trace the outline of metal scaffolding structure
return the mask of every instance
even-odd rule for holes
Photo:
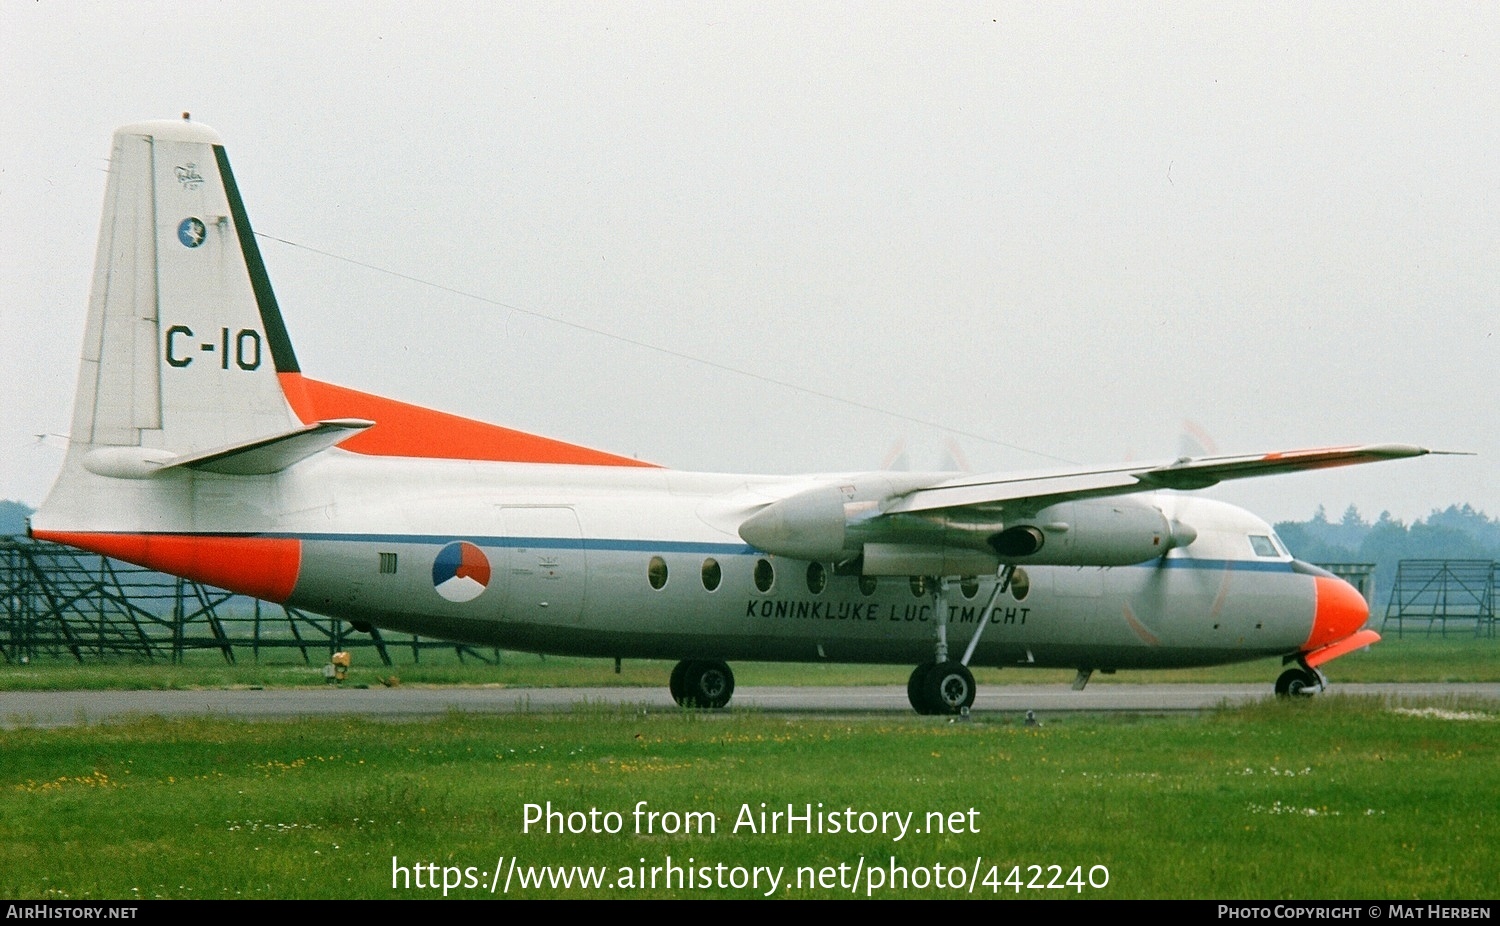
[[[326,662],[331,652],[374,648],[383,664],[393,665],[392,652],[408,651],[414,663],[424,650],[455,649],[460,657],[497,663],[500,653],[415,636],[357,632],[343,621],[238,595],[207,585],[174,577],[65,546],[21,538],[0,538],[0,655],[7,664],[49,657],[85,661],[124,658],[179,663],[189,651],[217,651],[229,665],[246,653],[258,663],[263,652],[297,650],[306,664]]]
[[[1316,565],[1329,571],[1352,585],[1365,599],[1372,617],[1376,610],[1376,565],[1365,563],[1317,563]]]
[[[1428,636],[1436,629],[1446,638],[1451,623],[1456,629],[1476,636],[1495,637],[1495,604],[1497,563],[1489,560],[1402,560],[1399,564],[1395,582],[1381,629],[1382,633],[1394,620],[1398,639],[1402,636],[1407,622],[1422,624]]]
[[[498,663],[500,652],[407,635],[383,635],[378,629],[362,634],[343,621],[238,595],[194,581],[177,578],[65,546],[21,538],[0,538],[0,656],[7,664],[45,658],[85,661],[125,658],[178,663],[193,651],[216,651],[229,665],[246,655],[258,663],[264,652],[295,650],[306,664],[323,663],[336,650],[374,649],[383,665],[393,665],[392,652],[407,653],[417,663],[423,651],[454,649],[460,657]],[[1394,622],[1398,638],[1410,621],[1446,636],[1451,625],[1475,636],[1495,636],[1498,564],[1487,560],[1402,560],[1381,626],[1382,633]],[[1374,566],[1367,564],[1322,564],[1356,586],[1374,607]]]

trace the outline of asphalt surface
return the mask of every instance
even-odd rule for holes
[[[344,688],[248,690],[0,692],[0,728],[75,726],[118,721],[136,717],[219,717],[246,720],[356,716],[387,720],[421,720],[458,712],[472,714],[569,711],[588,706],[629,706],[644,711],[677,711],[664,688],[421,688],[363,689]],[[1067,712],[1192,712],[1271,698],[1270,684],[1093,684],[1079,693],[1062,684],[981,686],[972,712],[981,715],[1022,715],[1030,709],[1040,717]],[[808,715],[911,714],[904,686],[873,687],[748,687],[737,690],[729,711],[742,710]],[[1342,684],[1329,689],[1334,693],[1425,703],[1488,701],[1500,708],[1500,684],[1418,684]]]

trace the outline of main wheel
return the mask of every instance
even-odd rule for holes
[[[926,679],[927,674],[937,666],[935,662],[926,662],[916,666],[909,677],[908,686],[908,694],[909,702],[915,711],[921,715],[930,715],[938,712],[935,706],[930,699]]]
[[[1279,697],[1309,697],[1321,688],[1320,680],[1313,671],[1297,667],[1288,670],[1280,675],[1275,684],[1275,694]]]
[[[908,683],[908,697],[913,707],[920,715],[955,715],[972,706],[976,692],[976,686],[972,675],[966,667],[957,661],[948,660],[942,663],[924,663],[914,669]]]
[[[692,660],[684,660],[677,663],[672,670],[669,681],[669,691],[674,701],[681,706],[684,702],[686,695],[683,684],[684,673],[692,664]]]
[[[946,715],[956,715],[971,707],[975,699],[976,685],[971,672],[962,663],[950,660],[936,665],[929,670],[927,677],[929,697],[936,709],[935,713]]]
[[[679,663],[673,674],[677,683],[673,695],[678,704],[685,707],[722,708],[730,702],[734,688],[734,677],[728,665],[719,661],[702,661],[690,660]],[[680,670],[681,676],[677,679]]]

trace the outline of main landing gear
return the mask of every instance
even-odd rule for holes
[[[951,580],[940,577],[930,577],[935,635],[933,660],[917,665],[908,680],[908,698],[913,708],[921,715],[964,715],[974,703],[977,685],[968,666],[997,599],[1010,586],[1015,570],[1014,565],[1004,565],[998,571],[996,585],[979,617],[975,630],[962,657],[956,661],[949,657],[945,600],[945,592]]]
[[[969,669],[959,661],[948,660],[941,662],[922,663],[913,670],[908,683],[908,695],[911,705],[920,715],[954,715],[963,713],[974,704],[976,689],[975,679]]]
[[[730,702],[734,689],[734,676],[728,665],[722,661],[710,660],[683,660],[674,667],[670,677],[669,690],[675,702],[682,707],[723,708]]]
[[[1280,675],[1275,684],[1275,693],[1277,697],[1308,697],[1325,689],[1327,684],[1326,679],[1320,672],[1304,665],[1300,665],[1289,669]]]

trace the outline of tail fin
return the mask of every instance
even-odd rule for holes
[[[222,143],[213,129],[185,120],[134,123],[115,132],[68,454],[48,498],[31,519],[31,534],[272,600],[285,600],[299,571],[300,540],[259,535],[278,526],[271,489],[237,480],[271,476],[338,443],[355,454],[640,467],[648,464],[302,378]]]
[[[295,376],[296,365],[220,140],[214,131],[196,123],[167,121],[129,124],[114,135],[68,453],[48,498],[31,519],[31,534],[272,600],[286,600],[298,575],[300,548],[296,540],[243,536],[264,492],[225,494],[206,509],[194,504],[201,495],[181,466],[219,473],[269,472],[368,422],[328,422],[310,429],[295,419],[276,375],[283,366]]]
[[[130,447],[184,457],[299,427],[283,396],[277,372],[296,372],[297,366],[220,139],[210,128],[193,122],[160,121],[128,125],[115,132],[72,429],[70,458],[98,448]]]
[[[115,133],[67,465],[110,477],[145,478],[176,467],[245,474],[270,472],[335,443],[361,454],[640,467],[640,461],[426,409],[303,378],[222,143],[213,129],[186,120],[145,122],[122,127]]]

